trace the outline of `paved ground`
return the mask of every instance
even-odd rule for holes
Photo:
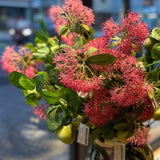
[[[46,121],[42,120],[40,121],[32,112],[32,108],[24,102],[24,98],[21,91],[12,86],[9,82],[7,76],[8,76],[0,67],[0,160],[69,160],[69,149],[68,145],[66,145],[57,140],[54,134],[50,134],[46,126]],[[0,46],[0,53],[2,53],[4,44]]]

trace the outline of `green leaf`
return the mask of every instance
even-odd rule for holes
[[[60,105],[56,106],[52,106],[47,109],[43,115],[42,118],[47,114],[53,110],[58,108],[59,106]]]
[[[73,32],[74,32],[79,34],[83,36],[82,30],[82,26],[78,23],[76,23],[72,25],[70,29],[72,33]]]
[[[130,138],[134,133],[135,131],[135,124],[131,123],[130,122],[130,126],[126,129],[117,129],[116,132],[116,137],[122,142],[126,142],[126,139]]]
[[[63,25],[58,28],[58,33],[61,37],[61,35],[65,35],[67,32],[69,28],[67,27],[69,26]]]
[[[160,43],[156,43],[153,47],[151,51],[151,57],[155,60],[160,60]]]
[[[95,32],[93,28],[88,26],[84,24],[81,24],[82,27],[86,30],[92,34],[96,33]]]
[[[37,106],[38,104],[38,99],[35,93],[32,93],[28,95],[25,97],[25,102],[30,105],[33,106]]]
[[[21,76],[19,80],[19,84],[27,90],[33,90],[35,88],[35,84],[33,83],[31,79],[26,76]]]
[[[36,90],[40,93],[42,90],[45,83],[45,75],[43,74],[38,74],[33,77],[33,81],[36,85]]]
[[[92,144],[95,140],[96,139],[98,138],[101,132],[101,129],[95,129],[92,133],[91,131],[90,138],[90,143]]]
[[[45,42],[47,40],[45,36],[39,31],[36,29],[35,32],[37,40],[35,39],[38,43],[38,41],[41,42]]]
[[[87,63],[99,65],[101,66],[111,64],[116,61],[116,57],[110,54],[97,54],[99,55],[94,55],[87,58],[86,61]]]
[[[160,41],[160,28],[154,28],[151,33],[151,37],[158,41]]]
[[[87,51],[87,57],[88,57],[93,53],[96,51],[98,51],[98,49],[93,47],[89,47]]]
[[[47,53],[40,53],[34,52],[32,55],[33,58],[38,59],[42,59],[46,57],[47,55]]]
[[[112,127],[116,130],[121,130],[128,129],[130,125],[131,124],[126,122],[122,122],[120,123],[119,123],[113,126],[115,127]]]
[[[56,109],[54,109],[49,112],[47,119],[47,125],[50,132],[54,132],[55,131],[61,126],[63,117],[61,108],[59,107]]]
[[[53,72],[56,66],[56,63],[51,63],[53,64],[46,64],[46,70],[48,73],[49,74]]]
[[[58,102],[60,97],[58,93],[59,92],[54,92],[46,90],[43,90],[40,94],[48,103],[53,104],[57,103]]]
[[[36,52],[36,50],[35,46],[31,43],[27,43],[26,45],[27,49],[31,49],[32,52]]]
[[[43,75],[42,82],[41,80],[41,82],[45,84],[47,84],[47,83],[49,80],[48,73],[44,71],[41,71],[36,74],[37,78],[38,76],[38,75]],[[41,78],[42,76],[40,76]],[[45,81],[45,82],[44,83],[44,81]]]
[[[156,66],[151,72],[151,81],[155,81],[159,80],[160,74],[160,70],[158,66]]]
[[[49,48],[48,47],[44,47],[37,50],[38,53],[43,53],[48,54],[49,52]]]
[[[24,74],[14,71],[11,73],[10,73],[8,78],[11,83],[11,84],[20,89],[24,89],[24,87],[19,84],[19,80],[22,76],[26,76]]]
[[[71,89],[67,88],[68,89],[65,89],[64,93],[65,97],[65,101],[66,100],[68,104],[68,108],[71,112],[75,113],[79,113],[80,109],[80,108],[82,104],[80,97],[78,97],[77,93]]]
[[[81,36],[80,35],[76,35],[76,37],[74,39],[74,47],[78,49],[82,44]]]
[[[40,22],[40,25],[41,29],[45,36],[49,37],[49,35],[46,29],[45,24],[43,18]]]
[[[38,43],[36,44],[38,48],[42,48],[47,46],[47,44],[45,43]]]

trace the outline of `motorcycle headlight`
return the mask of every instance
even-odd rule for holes
[[[9,33],[12,37],[15,33],[15,29],[11,28],[10,30],[9,28]]]
[[[26,36],[30,36],[32,34],[32,30],[30,28],[26,28],[22,30],[22,35],[28,37]]]

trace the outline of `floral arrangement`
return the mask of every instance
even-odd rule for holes
[[[2,68],[8,72],[10,82],[16,87],[23,90],[25,98],[25,102],[33,107],[33,112],[42,119],[46,119],[48,128],[50,132],[56,132],[57,137],[63,142],[69,144],[74,142],[76,138],[76,132],[81,122],[89,127],[90,143],[92,144],[97,138],[102,141],[109,140],[116,138],[118,141],[126,144],[126,159],[130,160],[138,158],[142,160],[149,154],[150,149],[148,146],[148,133],[150,125],[155,120],[160,120],[160,110],[158,106],[160,90],[160,80],[159,82],[160,72],[159,66],[160,60],[160,28],[155,28],[150,32],[146,25],[136,13],[129,11],[121,21],[120,23],[116,23],[112,18],[102,24],[102,28],[104,35],[97,38],[93,38],[94,31],[92,27],[94,23],[94,16],[93,11],[82,4],[81,0],[66,0],[62,7],[56,6],[52,6],[49,10],[50,17],[53,21],[57,33],[57,37],[50,37],[46,30],[43,20],[41,22],[41,31],[36,30],[36,36],[33,44],[29,43],[22,47],[7,46],[1,58]],[[105,157],[103,150],[98,149],[97,153]],[[145,153],[138,151],[137,148],[145,149]]]

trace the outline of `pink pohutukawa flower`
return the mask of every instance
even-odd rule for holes
[[[103,29],[105,33],[107,44],[111,44],[111,42],[118,42],[115,49],[119,51],[116,53],[120,53],[122,54],[118,56],[127,55],[132,55],[130,54],[134,51],[139,51],[140,48],[145,39],[148,37],[149,33],[149,29],[148,29],[146,24],[141,21],[140,17],[136,13],[130,12],[129,12],[122,21],[122,24],[120,25],[114,22],[113,19],[108,20],[102,25],[104,26]]]
[[[36,107],[32,107],[33,109],[33,113],[39,117],[41,119],[47,119],[48,114],[46,114],[43,118],[43,116],[45,112],[48,107],[48,104],[44,104],[40,105]]]
[[[85,108],[84,111],[88,116],[90,121],[94,124],[98,126],[102,126],[109,123],[110,122],[116,117],[118,113],[120,113],[118,109],[114,107],[110,100],[109,91],[106,89],[101,89],[99,90],[95,90],[92,97],[89,101],[89,102],[85,104]]]
[[[143,128],[139,128],[137,129],[135,134],[131,137],[126,140],[129,142],[131,142],[132,145],[141,146],[145,146],[148,142],[148,138],[149,136],[148,131],[149,133],[149,128],[148,128],[144,126]]]
[[[119,72],[119,77],[117,77],[117,79],[120,78],[122,82],[123,83],[109,91],[111,92],[111,99],[113,103],[120,107],[131,106],[135,105],[138,106],[145,100],[146,96],[148,96],[148,87],[147,83],[145,79],[145,72],[140,66],[136,60],[137,59],[133,56],[131,56],[121,61],[121,64],[118,66],[117,64],[117,71],[115,72]],[[114,70],[113,71],[114,73]]]
[[[70,88],[76,91],[76,92],[80,92],[85,93],[91,91],[95,89],[100,89],[100,85],[102,85],[102,78],[94,76],[91,78],[87,77],[84,70],[84,64],[82,63],[77,62],[81,60],[82,60],[80,54],[82,54],[83,50],[75,51],[73,48],[73,50],[70,48],[64,48],[62,53],[60,53],[57,55],[55,55],[54,62],[55,64],[56,62],[57,67],[59,70],[60,71],[59,76],[60,82],[64,84],[65,86]]]
[[[37,69],[34,66],[30,61],[31,57],[32,57],[31,52],[27,50],[24,48],[20,48],[18,51],[18,52],[14,50],[14,46],[9,46],[7,47],[6,47],[1,58],[2,68],[3,69],[8,73],[10,73],[14,71],[16,71],[24,74],[30,78],[32,79],[35,74],[37,73]]]
[[[152,103],[150,98],[147,96],[144,100],[145,107],[143,112],[138,119],[138,120],[142,120],[145,121],[149,120],[153,117],[155,110]]]
[[[74,38],[75,38],[77,34],[78,33],[70,32],[66,38],[66,36],[62,36],[62,41],[64,41],[67,45],[72,46],[74,45]]]
[[[59,26],[64,25],[68,25],[70,26],[76,23],[79,23],[84,24],[90,26],[94,23],[94,15],[92,9],[89,8],[83,5],[81,0],[66,0],[64,5],[62,7],[56,6],[52,6],[49,11],[50,16],[52,19],[55,25],[56,31],[58,31]]]

